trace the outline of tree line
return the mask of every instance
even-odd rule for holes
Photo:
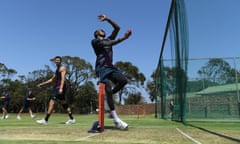
[[[55,68],[51,68],[49,65],[45,65],[43,69],[34,70],[26,75],[18,75],[16,80],[12,78],[17,75],[17,71],[15,69],[9,68],[4,64],[0,62],[0,73],[1,77],[0,82],[0,92],[3,92],[4,89],[8,89],[11,93],[11,97],[9,109],[9,112],[18,112],[23,102],[23,100],[28,88],[33,88],[33,93],[37,98],[33,106],[33,110],[37,112],[45,112],[46,110],[49,98],[52,94],[53,90],[53,85],[48,85],[42,88],[37,88],[36,85],[48,79],[53,75]],[[97,90],[97,78],[93,67],[90,63],[79,57],[63,56],[62,61],[67,69],[66,82],[69,88],[67,94],[67,99],[75,113],[89,113],[94,112],[98,105]],[[118,104],[138,104],[145,103],[146,101],[143,96],[141,89],[146,90],[151,100],[154,101],[155,93],[155,83],[157,70],[152,72],[151,79],[146,82],[146,78],[144,74],[139,71],[138,67],[134,66],[131,62],[126,62],[119,61],[114,64],[115,66],[122,70],[130,82],[120,92],[114,95],[115,101]],[[197,72],[200,78],[195,80],[188,80],[187,92],[195,92],[200,91],[210,86],[212,86],[233,83],[239,80],[239,76],[240,72],[234,68],[232,68],[230,64],[221,58],[212,58],[201,67]],[[175,94],[176,68],[174,67],[165,66],[166,80],[166,87],[168,94]],[[56,112],[63,112],[60,105],[59,108],[56,108]],[[54,64],[53,59],[49,59],[50,63]]]
[[[48,101],[53,92],[53,85],[48,85],[41,88],[36,87],[38,83],[45,81],[51,77],[55,73],[55,68],[52,69],[49,65],[45,65],[43,69],[34,70],[26,75],[18,75],[16,79],[12,78],[17,75],[17,71],[15,69],[9,68],[4,64],[0,62],[0,76],[1,74],[0,89],[2,93],[6,88],[10,93],[11,97],[10,99],[9,112],[17,113],[21,107],[23,103],[24,97],[27,92],[27,89],[30,88],[33,90],[33,93],[37,98],[33,105],[32,109],[37,112],[45,112],[47,107]],[[97,92],[97,78],[93,67],[90,63],[83,59],[79,57],[63,56],[61,61],[67,70],[66,79],[66,83],[68,86],[67,97],[67,101],[71,104],[72,108],[75,113],[90,113],[94,112],[97,107],[98,103]],[[117,104],[135,104],[144,103],[145,101],[139,88],[143,88],[146,80],[144,74],[140,72],[138,68],[129,62],[124,62],[120,61],[115,63],[115,66],[119,68],[127,77],[129,81],[128,85],[117,94],[114,96]],[[56,112],[62,112],[63,110],[60,105],[59,108],[56,108]],[[53,59],[49,59],[50,63],[54,64]]]

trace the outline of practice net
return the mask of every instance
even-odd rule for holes
[[[189,21],[194,21],[193,19],[189,19],[187,16],[186,4],[184,0],[172,0],[161,49],[158,65],[154,74],[155,92],[155,102],[156,110],[155,117],[160,118],[170,118],[175,121],[179,121],[185,124],[187,121],[204,119],[239,120],[240,116],[240,106],[239,87],[240,72],[238,66],[240,59],[239,57],[206,58],[189,58],[189,33],[191,30],[188,26]],[[169,105],[171,100],[173,100],[174,108],[172,114]],[[171,58],[165,56],[166,51],[171,51]],[[167,43],[169,43],[169,49]]]

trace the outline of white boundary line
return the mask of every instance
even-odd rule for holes
[[[77,139],[74,141],[82,141],[91,137],[93,137],[100,134],[101,133],[97,133],[89,135],[88,136]]]
[[[68,140],[64,139],[49,139],[49,141],[62,141],[66,142],[71,141],[82,141],[87,139],[91,137],[97,136],[98,135],[102,133],[93,133],[87,136],[83,137],[82,137],[78,139],[69,140],[68,138]],[[36,140],[45,140],[43,139],[38,139],[24,138],[0,138],[0,142],[2,140],[9,140],[7,141],[11,140],[15,140],[13,141],[18,140],[25,140],[26,141],[31,140],[35,141]]]
[[[82,141],[88,139],[88,138],[96,136],[102,134],[100,133],[93,133],[89,135],[88,136],[77,139],[74,141]],[[110,130],[106,130],[105,128],[104,132],[106,133],[108,131],[112,131]]]
[[[176,130],[186,137],[191,140],[195,143],[198,144],[202,144],[202,143],[194,139],[190,136],[183,132],[178,128],[176,128]]]

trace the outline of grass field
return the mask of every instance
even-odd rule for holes
[[[196,143],[201,144],[231,144],[240,143],[240,120],[230,122],[226,121],[195,121],[189,122],[187,126],[183,125],[180,123],[169,120],[155,119],[153,115],[142,116],[138,117],[133,115],[129,116],[122,115],[121,118],[129,124],[129,128],[127,131],[123,131],[113,128],[113,124],[112,119],[105,118],[105,124],[106,128],[103,133],[90,133],[86,132],[92,127],[93,122],[97,120],[97,115],[74,115],[78,123],[71,125],[65,125],[64,123],[67,119],[67,114],[54,114],[51,116],[47,125],[38,125],[35,121],[44,117],[44,114],[37,114],[37,118],[32,119],[26,114],[22,114],[22,120],[16,120],[16,114],[10,114],[10,119],[0,120],[0,143],[15,144],[62,144],[69,143],[73,144],[77,143],[92,144],[164,144],[191,144]]]

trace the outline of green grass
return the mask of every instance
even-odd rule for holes
[[[185,126],[180,123],[174,122],[169,120],[155,119],[153,115],[141,116],[140,117],[133,115],[120,115],[120,118],[129,124],[129,129],[126,131],[110,128],[113,126],[113,120],[105,117],[105,124],[108,128],[103,133],[91,134],[87,132],[92,126],[93,122],[97,120],[97,115],[74,115],[78,123],[71,125],[65,125],[64,123],[68,118],[66,114],[54,114],[51,116],[47,125],[38,125],[35,121],[44,117],[44,114],[37,114],[37,118],[32,119],[26,114],[22,114],[22,120],[16,120],[16,114],[10,114],[9,119],[4,120],[0,120],[0,143],[17,144],[62,144],[69,143],[73,144],[77,143],[92,144],[132,144],[130,143],[139,144],[157,144],[161,143],[168,144],[190,144],[195,143],[189,139],[178,131],[175,129],[177,128],[194,139],[204,144],[220,144],[231,144],[236,142],[227,138],[204,131],[198,127],[221,134],[240,139],[240,126],[239,122],[205,122],[207,121],[199,122],[192,122],[188,123],[197,127],[189,126]]]

